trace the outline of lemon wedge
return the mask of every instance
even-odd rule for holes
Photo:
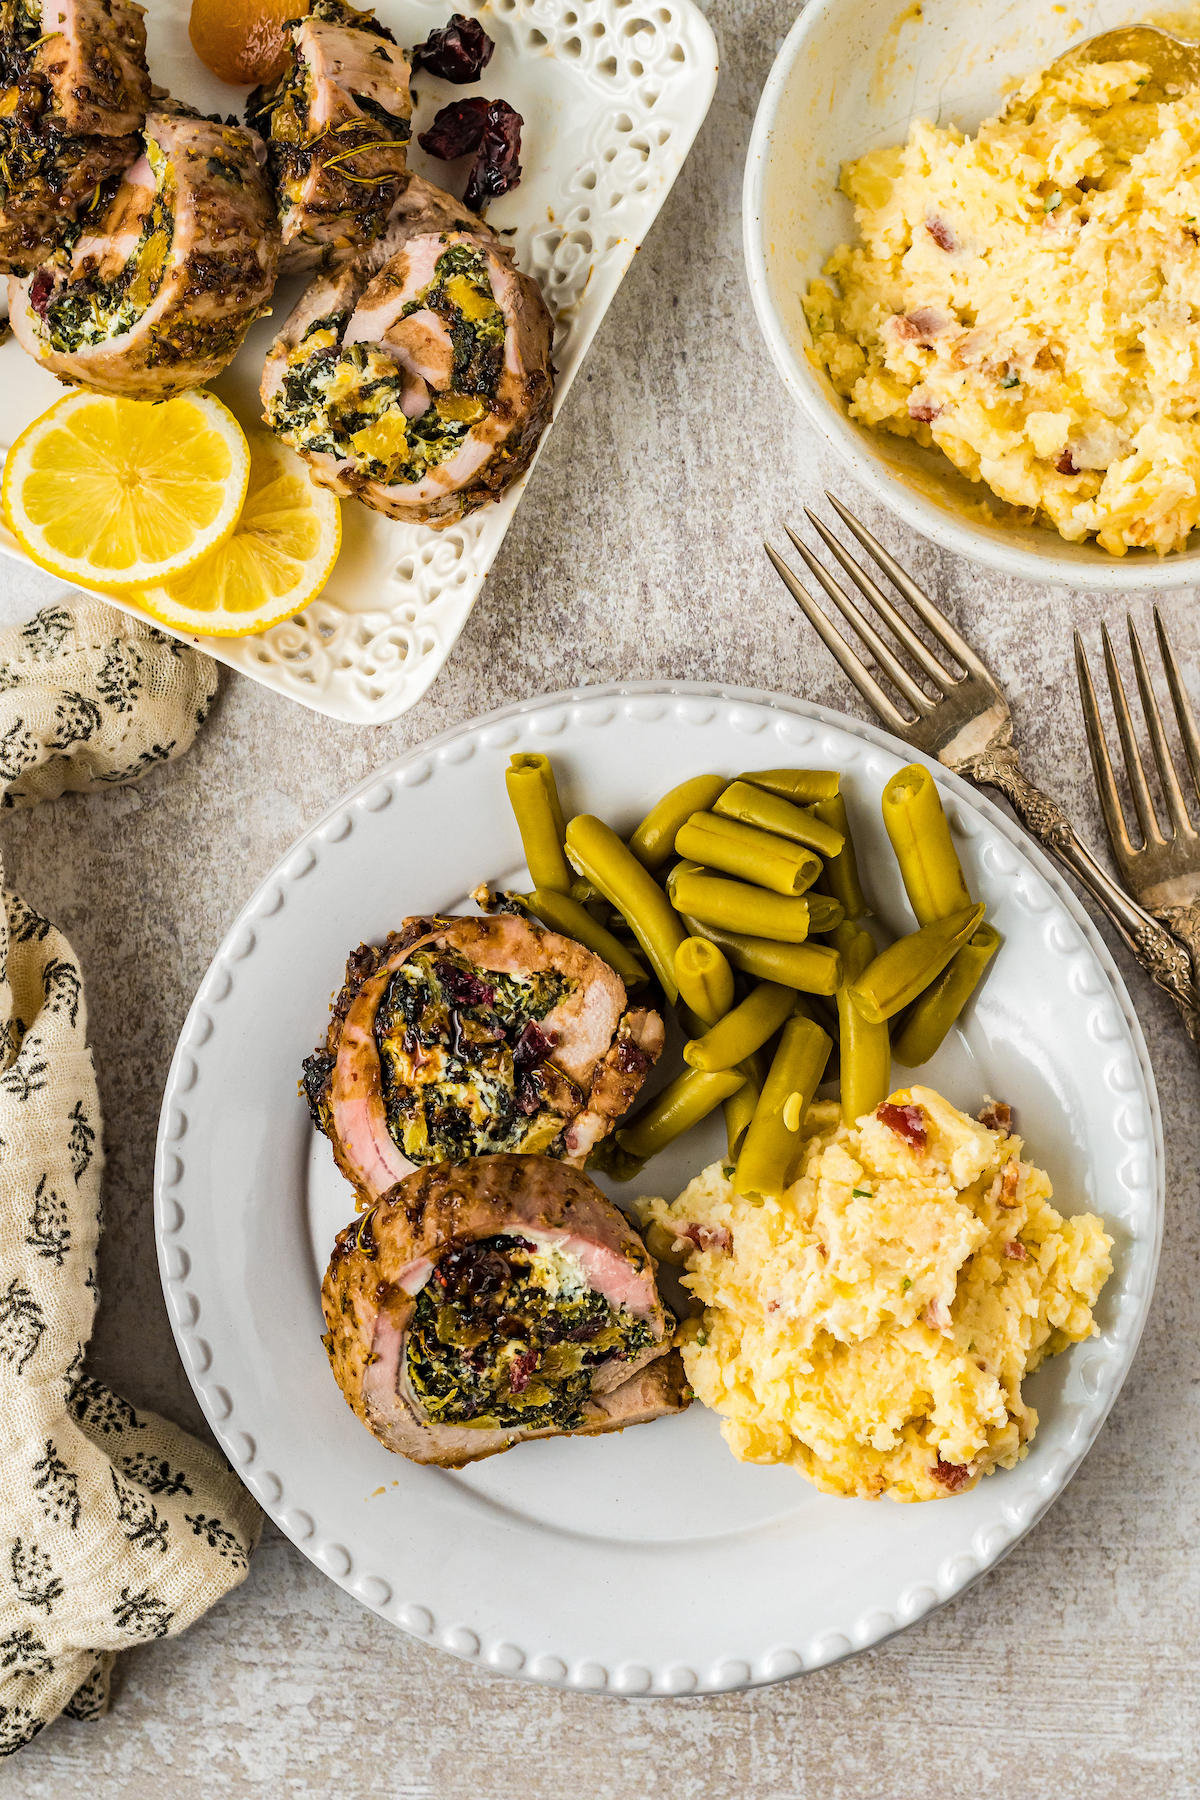
[[[210,393],[194,389],[161,404],[76,392],[64,396],[24,430],[6,456],[1,494],[6,521],[34,562],[67,580],[124,594],[178,576],[219,547],[234,531],[246,492],[251,460],[244,434],[231,412]]]
[[[340,550],[340,506],[336,496],[310,482],[304,460],[267,433],[253,430],[249,435],[250,473],[246,497],[234,533],[218,548],[180,576],[139,589],[134,598],[159,620],[179,630],[217,636],[241,636],[257,632],[301,611],[323,588]]]

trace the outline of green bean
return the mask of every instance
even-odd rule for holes
[[[676,952],[674,970],[680,1001],[702,1021],[706,1028],[711,1028],[734,1004],[734,978],[729,963],[721,949],[704,937],[693,936],[684,939]]]
[[[639,825],[629,840],[629,848],[641,864],[653,873],[670,861],[677,831],[693,813],[706,811],[712,806],[729,784],[727,778],[711,775],[700,775],[681,783],[661,798]]]
[[[954,955],[978,929],[986,910],[981,903],[963,908],[900,939],[875,958],[863,974],[847,987],[852,1001],[870,1023],[877,1024],[897,1014],[935,981]]]
[[[926,767],[915,763],[900,770],[885,786],[882,801],[883,820],[898,862],[908,898],[919,925],[923,927],[973,904],[953,843],[936,783]]]
[[[667,892],[677,910],[696,917],[711,926],[788,943],[801,943],[809,936],[810,908],[806,896],[786,897],[745,883],[708,874],[696,865],[686,862],[677,864],[668,881]]]
[[[798,805],[808,805],[828,800],[838,795],[840,786],[840,774],[836,771],[793,769],[774,769],[754,772],[744,772],[737,778]]]
[[[796,998],[794,990],[779,984],[764,982],[702,1037],[685,1044],[684,1059],[691,1067],[710,1071],[735,1067],[766,1043],[793,1013]]]
[[[520,833],[526,860],[534,888],[570,894],[574,877],[563,852],[565,825],[552,767],[548,757],[540,753],[519,753],[512,756],[506,775],[506,787]]]
[[[596,1144],[586,1160],[586,1169],[600,1172],[616,1182],[625,1182],[639,1175],[645,1164],[645,1158],[631,1155],[620,1147],[610,1132]]]
[[[844,837],[810,811],[806,811],[787,800],[742,781],[736,781],[713,803],[711,809],[715,815],[734,819],[806,846],[824,858],[835,857],[842,851]]]
[[[611,828],[592,815],[577,815],[566,827],[566,852],[573,867],[600,892],[626,919],[646,954],[669,1002],[673,1004],[679,993],[674,971],[675,954],[686,933],[662,889]]]
[[[844,840],[843,848],[838,856],[827,861],[818,886],[842,905],[846,917],[854,922],[870,913],[859,879],[855,849],[850,830],[844,798],[839,794],[817,803],[813,809],[817,817],[841,834]]]
[[[647,972],[628,949],[586,911],[585,907],[569,896],[550,890],[537,889],[523,897],[529,910],[550,929],[576,941],[605,961],[620,977],[627,988],[635,988],[648,982]]]
[[[727,1137],[727,1151],[729,1161],[736,1164],[743,1142],[757,1106],[761,1090],[754,1080],[748,1077],[740,1089],[723,1101],[723,1111]]]
[[[675,847],[679,855],[788,897],[803,894],[821,872],[821,860],[811,851],[772,834],[709,812],[697,812],[676,832]]]
[[[775,982],[807,993],[833,995],[840,981],[841,959],[836,951],[822,945],[789,945],[762,938],[726,932],[703,924],[692,915],[685,915],[685,922],[692,935],[706,938],[723,950],[733,967],[760,980]]]
[[[834,936],[843,958],[845,978],[837,993],[841,1063],[841,1108],[843,1124],[852,1125],[886,1099],[890,1090],[891,1049],[887,1023],[869,1023],[850,997],[849,988],[864,973],[878,954],[874,939],[866,932],[846,923]]]
[[[810,934],[816,935],[831,932],[842,923],[845,917],[844,909],[840,903],[825,895],[811,891],[804,897],[808,902],[810,921]]]
[[[1000,936],[990,924],[981,925],[953,958],[940,975],[918,998],[894,1046],[895,1059],[910,1068],[918,1067],[933,1056],[966,1004],[1001,942]]]
[[[783,1193],[791,1165],[801,1144],[804,1119],[831,1055],[832,1041],[820,1027],[801,1015],[788,1020],[741,1149],[733,1181],[735,1192],[753,1201],[777,1197]]]
[[[744,1085],[746,1077],[736,1070],[706,1072],[689,1069],[676,1078],[641,1110],[628,1125],[615,1133],[618,1146],[632,1156],[648,1159],[709,1114],[714,1108]]]

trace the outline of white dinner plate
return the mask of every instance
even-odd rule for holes
[[[717,75],[716,39],[691,0],[377,0],[376,14],[409,50],[457,10],[481,15],[497,47],[480,83],[462,89],[418,71],[409,168],[458,195],[465,185],[467,164],[435,162],[416,143],[440,106],[465,94],[507,99],[523,116],[521,183],[486,211],[523,271],[536,277],[555,322],[552,356],[558,373],[553,410],[556,417],[605,313],[678,174],[711,102]],[[393,521],[351,499],[342,504],[343,547],[334,571],[320,596],[298,617],[244,639],[180,636],[242,673],[330,716],[357,723],[380,723],[403,714],[424,695],[453,650],[519,503],[528,472],[496,502],[443,529]],[[154,80],[201,109],[242,117],[247,89],[224,85],[197,59],[187,35],[190,0],[157,0],[147,14],[149,66]],[[211,385],[247,426],[261,420],[258,385],[267,349],[306,284],[297,277],[278,284],[271,318],[254,325],[231,367]],[[63,393],[61,386],[11,339],[0,347],[0,382],[5,396],[0,461],[22,429]],[[28,561],[9,530],[0,523],[0,552]],[[116,600],[126,610],[147,618],[135,605]]]
[[[810,1671],[879,1641],[949,1599],[1009,1550],[1062,1490],[1092,1442],[1129,1368],[1153,1289],[1163,1210],[1163,1147],[1154,1080],[1133,1007],[1105,947],[1077,901],[1021,831],[963,782],[933,763],[968,879],[1005,941],[968,1015],[921,1077],[973,1114],[986,1092],[1013,1103],[1030,1158],[1050,1172],[1061,1212],[1098,1211],[1114,1238],[1114,1272],[1096,1309],[1100,1335],[1049,1362],[1026,1386],[1042,1420],[1027,1460],[955,1498],[912,1506],[825,1497],[791,1469],[736,1463],[704,1408],[605,1438],[531,1442],[459,1473],[417,1466],[386,1451],[354,1417],[331,1376],[321,1343],[320,1282],[336,1230],[353,1217],[352,1197],[296,1093],[301,1060],[322,1037],[348,950],[397,926],[405,914],[458,909],[481,878],[509,886],[526,880],[502,774],[514,749],[551,752],[567,811],[592,810],[627,832],[662,791],[694,773],[787,765],[841,768],[867,894],[881,921],[908,930],[901,882],[881,823],[879,794],[910,754],[876,729],[791,698],[691,684],[628,684],[533,699],[442,735],[366,779],[298,840],[242,910],[204,979],[181,1034],[164,1095],[156,1163],[156,1225],[163,1285],[181,1354],[207,1418],[238,1472],[282,1529],[325,1572],[375,1612],[457,1655],[549,1684],[622,1693],[677,1694],[735,1689]],[[724,1146],[718,1114],[613,1194],[674,1193]]]

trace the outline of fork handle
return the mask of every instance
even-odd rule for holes
[[[1156,917],[1132,900],[1112,879],[1082,842],[1061,806],[1026,778],[1012,745],[999,744],[955,765],[954,772],[1001,791],[1030,833],[1075,875],[1110,919],[1125,944],[1152,980],[1173,999],[1192,1041],[1200,1048],[1200,993],[1193,970],[1200,965],[1200,906],[1167,908]]]

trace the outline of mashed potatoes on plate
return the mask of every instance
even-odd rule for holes
[[[652,1250],[686,1260],[685,1284],[704,1305],[703,1317],[684,1324],[680,1342],[689,1379],[700,1401],[724,1415],[723,1434],[737,1458],[751,1462],[789,1463],[830,1494],[915,1501],[943,1497],[974,1485],[982,1474],[1017,1463],[1037,1427],[1037,1413],[1022,1400],[1021,1380],[1044,1359],[1097,1332],[1091,1310],[1111,1269],[1111,1239],[1093,1214],[1064,1220],[1051,1205],[1049,1177],[1022,1159],[1019,1137],[975,1123],[930,1089],[914,1086],[847,1129],[833,1103],[816,1103],[808,1114],[803,1174],[780,1200],[757,1206],[736,1195],[720,1163],[707,1168],[672,1204],[657,1198],[639,1202]]]
[[[939,447],[961,471],[1029,518],[1049,523],[1071,542],[1094,535],[1103,549],[1120,556],[1130,546],[1180,550],[1200,518],[1200,92],[1158,104],[1136,100],[1151,71],[1127,61],[1030,76],[974,138],[921,121],[912,126],[906,146],[875,151],[844,167],[841,186],[854,203],[862,244],[838,248],[826,268],[838,287],[814,280],[805,299],[815,359],[862,423]]]

